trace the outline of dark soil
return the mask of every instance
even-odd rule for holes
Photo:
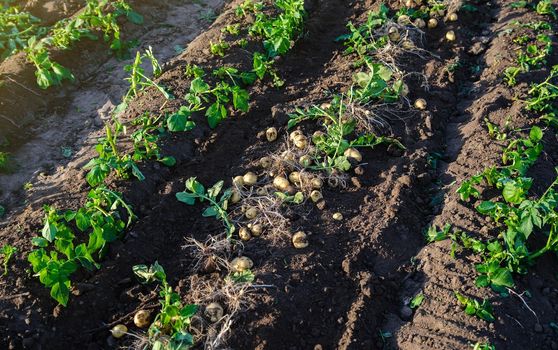
[[[325,188],[325,209],[307,203],[288,212],[290,231],[303,230],[310,235],[310,247],[296,251],[287,239],[273,240],[267,236],[244,243],[244,254],[253,259],[257,285],[273,286],[252,291],[249,309],[238,315],[229,344],[234,349],[465,349],[478,341],[490,341],[499,349],[557,349],[556,332],[548,325],[558,319],[556,257],[545,257],[526,275],[517,278],[517,292],[529,290],[533,297],[526,299],[536,318],[517,297],[500,298],[488,290],[474,287],[474,257],[464,254],[453,261],[449,256],[449,241],[424,246],[423,230],[432,223],[442,226],[448,221],[467,232],[487,236],[496,235],[491,224],[483,221],[470,206],[459,202],[454,190],[463,179],[497,162],[502,148],[486,133],[483,119],[488,116],[493,123],[503,125],[510,114],[514,127],[525,128],[534,123],[513,98],[526,88],[529,76],[513,90],[502,85],[500,72],[516,58],[509,37],[498,35],[512,20],[529,21],[536,17],[525,10],[511,10],[504,0],[474,2],[479,12],[459,12],[459,20],[426,32],[423,43],[431,55],[402,57],[407,72],[420,72],[424,77],[409,80],[411,102],[422,96],[429,102],[426,112],[402,112],[403,118],[389,119],[392,135],[406,145],[404,153],[383,146],[364,152],[362,174],[351,173],[348,188]],[[111,181],[111,186],[123,192],[140,218],[121,240],[112,244],[100,270],[90,274],[82,272],[75,276],[75,290],[67,308],[58,307],[38,280],[30,275],[26,258],[31,248],[30,239],[41,230],[42,204],[54,204],[60,208],[77,208],[85,199],[87,188],[82,170],[77,178],[68,178],[61,190],[73,194],[40,199],[11,216],[0,228],[0,241],[15,245],[20,250],[0,288],[0,347],[45,349],[76,348],[101,349],[130,345],[128,339],[119,344],[108,334],[108,325],[121,322],[133,329],[132,316],[137,307],[157,308],[156,296],[151,287],[139,285],[132,274],[132,265],[157,261],[165,268],[170,281],[187,300],[196,278],[219,279],[219,275],[197,276],[192,273],[192,253],[182,248],[188,236],[201,240],[222,230],[221,222],[201,217],[202,206],[187,206],[176,201],[175,193],[183,190],[185,179],[194,176],[207,185],[250,171],[262,172],[254,164],[261,157],[275,151],[281,141],[267,143],[260,132],[274,125],[283,136],[288,114],[294,107],[324,102],[325,91],[344,91],[351,83],[351,58],[342,54],[343,46],[333,39],[346,32],[346,22],[360,23],[379,4],[374,1],[306,1],[308,13],[307,33],[276,66],[286,86],[277,90],[266,80],[251,87],[251,112],[227,119],[215,131],[208,128],[203,116],[194,116],[199,126],[190,133],[170,137],[163,142],[164,153],[177,157],[177,166],[170,168],[150,163],[142,165],[146,181]],[[232,13],[239,0],[231,2],[211,27],[191,43],[185,52],[168,63],[160,80],[180,97],[190,84],[183,74],[186,62],[211,67],[228,64],[250,70],[250,56],[237,49],[221,60],[210,56],[207,43],[220,35],[220,29],[236,20]],[[493,325],[465,315],[453,296],[453,290],[494,300],[496,321]],[[545,154],[531,172],[536,181],[534,188],[539,194],[553,178],[558,155],[557,139],[548,132],[545,139]],[[126,117],[133,118],[145,110],[159,111],[165,100],[154,91],[148,91],[134,101]],[[421,290],[427,298],[414,313],[404,304]],[[450,28],[457,33],[457,42],[450,44],[442,38]],[[444,68],[458,57],[461,67],[453,73]],[[181,104],[179,99],[166,103],[164,109],[175,110]],[[331,219],[334,212],[343,213],[342,222]],[[310,134],[316,126],[303,125]]]

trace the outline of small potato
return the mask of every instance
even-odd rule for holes
[[[321,189],[323,185],[323,181],[319,178],[315,177],[317,178],[313,178],[311,181],[312,188],[317,189]]]
[[[261,235],[263,232],[263,226],[260,224],[255,224],[256,225],[252,225],[250,228],[252,235],[252,236],[257,237],[261,236]]]
[[[239,187],[245,186],[244,185],[244,180],[243,176],[237,176],[233,178],[233,184],[234,184]]]
[[[451,41],[455,41],[456,39],[455,32],[451,30],[447,32],[445,36],[447,40],[451,42]]]
[[[413,42],[409,40],[406,39],[401,42],[401,44],[402,48],[407,50],[411,50],[416,47],[415,46]]]
[[[346,151],[345,149],[344,156],[351,158],[357,161],[357,162],[361,162],[362,160],[362,156],[360,152],[357,149],[353,148],[348,148]]]
[[[294,130],[294,131],[290,133],[289,138],[292,141],[294,141],[295,138],[300,135],[303,135],[302,131],[298,130]]]
[[[250,220],[251,220],[257,217],[258,213],[258,209],[255,207],[251,207],[247,209],[245,213],[245,217]]]
[[[304,149],[307,147],[308,143],[308,142],[307,138],[303,135],[298,135],[300,136],[295,137],[293,141],[294,145],[299,149]]]
[[[304,167],[309,167],[311,164],[312,166],[312,159],[310,155],[304,155],[299,158],[299,164],[303,166]]]
[[[231,195],[230,199],[229,199],[232,204],[238,203],[241,199],[241,196],[239,192],[235,189],[233,189]]]
[[[414,21],[414,25],[418,28],[423,29],[421,28],[425,28],[426,24],[424,20],[420,18],[418,18]]]
[[[243,181],[244,185],[248,186],[252,186],[256,184],[258,179],[257,175],[252,172],[247,172],[243,177]]]
[[[425,99],[422,98],[418,98],[414,103],[414,107],[419,110],[425,110],[427,107],[427,103]]]
[[[236,258],[232,260],[231,265],[232,269],[236,272],[242,272],[246,270],[251,269],[253,266],[253,261],[249,258],[245,256],[241,256]]]
[[[329,177],[327,181],[329,186],[333,188],[337,188],[335,187],[339,186],[339,179],[336,177]]]
[[[453,22],[457,21],[458,19],[458,15],[455,13],[450,13],[447,18],[448,18],[448,21]]]
[[[406,15],[402,15],[397,18],[397,23],[400,25],[407,25],[411,23],[410,17]]]
[[[338,212],[334,213],[332,217],[334,218],[332,219],[339,221],[343,220],[343,216],[342,213]]]
[[[289,180],[281,176],[276,176],[273,181],[273,183],[274,187],[281,191],[286,191],[290,184]]]
[[[317,190],[313,190],[310,195],[311,200],[315,203],[316,203],[322,199],[323,199],[323,196],[321,192]]]
[[[272,142],[276,140],[278,135],[277,130],[275,127],[271,127],[266,130],[266,137],[269,142]]]
[[[267,195],[267,191],[265,187],[259,187],[261,188],[257,188],[256,192],[259,196],[263,196]]]
[[[437,27],[438,25],[438,20],[435,18],[430,18],[427,23],[428,28],[432,29]]]
[[[413,0],[406,0],[405,3],[405,7],[408,8],[412,8],[416,5],[415,4]]]
[[[218,303],[214,302],[206,306],[204,313],[204,315],[209,321],[213,323],[217,322],[223,317],[224,313],[223,307]]]
[[[307,235],[302,231],[297,231],[292,237],[292,242],[294,247],[298,249],[306,248],[309,244],[307,237]]]
[[[320,106],[321,109],[324,110],[329,110],[327,109],[331,108],[331,104],[329,103],[322,103]]]
[[[135,325],[139,328],[145,328],[149,326],[150,324],[150,312],[146,310],[139,310],[134,316],[133,320]]]
[[[401,37],[399,32],[397,28],[395,27],[390,27],[388,30],[388,36],[390,40],[390,41],[395,42],[399,41]]]
[[[260,166],[265,169],[269,168],[271,166],[272,162],[270,158],[268,157],[262,157],[260,160]]]
[[[241,227],[239,231],[239,236],[241,240],[245,241],[249,241],[251,238],[251,234],[249,229],[245,227]]]
[[[294,171],[289,174],[289,181],[294,184],[300,184],[301,180],[300,174],[298,171]]]
[[[118,324],[113,327],[110,332],[114,338],[120,338],[124,336],[128,331],[128,329],[125,325],[121,324]]]
[[[324,137],[324,132],[319,130],[315,131],[312,135],[312,137],[313,139],[322,137],[323,135]]]

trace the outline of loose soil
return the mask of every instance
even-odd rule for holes
[[[424,246],[423,230],[431,224],[451,223],[466,232],[487,237],[496,235],[493,224],[484,221],[455,195],[456,184],[497,161],[502,147],[489,138],[482,121],[487,115],[493,123],[503,125],[510,114],[515,127],[526,128],[534,122],[521,112],[520,102],[513,100],[539,72],[524,75],[519,86],[511,90],[501,83],[501,71],[515,60],[514,50],[509,50],[511,37],[499,35],[512,20],[529,21],[537,17],[523,9],[511,10],[505,0],[474,2],[479,12],[459,12],[459,21],[426,32],[421,45],[432,54],[402,56],[405,72],[420,72],[409,81],[411,101],[421,96],[429,102],[426,112],[403,112],[399,118],[389,118],[390,133],[406,146],[404,153],[387,146],[364,152],[362,174],[351,173],[347,188],[324,189],[326,207],[321,210],[308,203],[288,212],[290,231],[303,230],[310,235],[310,247],[296,251],[287,239],[264,237],[246,242],[243,251],[255,262],[256,285],[269,286],[252,290],[248,309],[238,315],[229,344],[233,349],[465,349],[479,341],[491,341],[498,349],[557,348],[556,333],[548,324],[558,319],[556,257],[545,257],[526,275],[517,278],[517,292],[529,290],[533,297],[525,300],[536,316],[516,297],[500,298],[490,291],[474,287],[474,257],[461,254],[454,260],[449,257],[449,243],[444,241]],[[217,279],[218,274],[197,275],[192,272],[193,255],[183,247],[188,236],[201,240],[223,229],[219,221],[201,217],[201,206],[187,206],[176,201],[175,193],[183,190],[185,179],[194,176],[207,185],[251,170],[262,173],[254,162],[277,149],[284,141],[264,142],[261,131],[273,125],[284,135],[288,113],[296,107],[327,101],[325,92],[347,89],[352,73],[351,58],[342,54],[343,47],[333,39],[346,32],[346,22],[360,23],[380,3],[373,1],[305,1],[308,12],[307,32],[291,52],[277,63],[278,72],[287,84],[281,90],[259,81],[251,90],[251,111],[229,119],[212,131],[200,116],[195,116],[198,126],[191,132],[164,139],[164,153],[177,157],[177,166],[170,168],[150,163],[142,165],[145,182],[112,180],[110,186],[123,192],[140,218],[123,239],[112,244],[99,272],[76,274],[76,287],[67,309],[57,306],[37,279],[29,275],[26,258],[31,248],[29,240],[41,230],[42,204],[54,204],[60,208],[77,208],[84,200],[88,189],[81,166],[94,154],[91,149],[101,124],[83,128],[83,120],[103,120],[126,88],[124,84],[109,88],[124,77],[119,67],[110,72],[108,62],[99,68],[93,79],[71,88],[72,102],[47,123],[31,123],[37,131],[14,153],[27,164],[15,174],[0,176],[2,189],[19,176],[31,180],[35,189],[26,194],[4,189],[13,198],[11,212],[0,227],[0,242],[14,245],[20,250],[0,288],[0,348],[71,348],[106,349],[129,345],[129,339],[118,343],[108,334],[108,326],[119,321],[131,326],[131,316],[138,307],[157,308],[156,294],[152,287],[139,285],[132,274],[132,265],[157,261],[165,268],[172,284],[188,300],[197,279]],[[210,56],[207,43],[220,35],[220,29],[236,20],[233,11],[239,0],[228,3],[212,26],[192,41],[184,52],[169,61],[160,80],[180,97],[190,84],[183,72],[187,62],[214,68],[226,63],[250,70],[250,56],[236,50],[222,60]],[[497,322],[490,324],[465,315],[453,296],[453,290],[493,300]],[[532,170],[537,194],[552,181],[558,156],[555,136],[546,133],[544,155]],[[172,57],[173,44],[187,42],[177,28],[172,38],[156,44],[163,29],[154,21],[141,43],[149,43],[166,58]],[[146,110],[158,112],[166,101],[154,91],[148,91],[133,102],[125,117],[131,119]],[[424,303],[414,313],[405,303],[421,290],[426,297]],[[75,151],[70,161],[54,156],[61,145],[73,145]],[[443,68],[458,57],[462,67],[452,74]],[[443,38],[449,28],[457,32],[457,41],[450,45]],[[164,104],[164,110],[175,110],[181,104],[179,99]],[[342,222],[331,219],[334,212],[343,213]],[[184,7],[180,19],[195,8]],[[312,133],[315,126],[303,125],[305,132]],[[71,114],[79,106],[88,112]],[[434,167],[435,154],[442,155]],[[45,169],[38,160],[51,164]]]

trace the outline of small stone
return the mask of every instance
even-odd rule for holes
[[[398,182],[402,184],[402,185],[409,186],[411,185],[411,180],[410,176],[406,175],[402,175],[398,180]]]
[[[314,346],[314,350],[323,350],[323,348],[321,344],[317,344]]]
[[[538,333],[539,333],[543,332],[543,328],[541,324],[537,323],[536,325],[535,323],[534,331]]]

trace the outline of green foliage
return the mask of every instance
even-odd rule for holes
[[[40,282],[51,290],[51,296],[62,305],[67,306],[71,285],[70,276],[81,266],[90,271],[100,267],[93,255],[101,258],[105,251],[108,243],[117,239],[126,227],[130,225],[135,217],[130,206],[123,200],[120,194],[101,186],[90,191],[85,205],[77,210],[69,210],[62,212],[45,205],[45,215],[44,224],[40,237],[32,238],[32,244],[38,248],[29,253],[28,259],[32,266],[35,276],[39,277]],[[79,234],[87,234],[87,243],[81,243],[75,242]],[[123,217],[122,212],[127,216],[126,222]]]
[[[210,204],[201,215],[205,217],[214,217],[221,220],[226,228],[227,238],[231,237],[235,230],[235,226],[231,222],[227,212],[228,206],[228,202],[232,194],[232,189],[228,189],[222,192],[224,181],[219,181],[210,188],[206,190],[204,186],[193,177],[186,180],[186,191],[176,193],[176,199],[189,205],[194,205],[197,199],[201,202],[208,201]]]
[[[455,290],[454,293],[459,302],[464,306],[464,310],[466,314],[470,315],[474,315],[486,321],[494,323],[495,319],[492,313],[492,307],[489,301],[485,299],[481,302],[475,299],[469,298],[464,296]]]
[[[424,301],[425,297],[423,293],[418,293],[418,294],[414,296],[411,300],[409,304],[409,306],[411,309],[415,309],[419,307],[422,303]]]
[[[155,262],[152,266],[140,265],[133,266],[133,271],[140,280],[140,282],[145,284],[153,282],[160,282],[161,288],[159,293],[161,308],[150,327],[148,332],[150,347],[153,350],[189,350],[194,343],[194,337],[188,332],[193,316],[198,312],[198,306],[194,304],[188,304],[184,305],[179,294],[173,291],[173,288],[168,284],[166,274],[162,266]]]
[[[11,259],[16,252],[17,254],[17,248],[14,247],[8,244],[4,244],[1,250],[0,249],[0,253],[3,257],[3,270],[4,268],[3,276],[6,276],[8,273],[8,265]]]
[[[69,70],[58,63],[51,60],[47,50],[44,46],[42,42],[37,42],[34,37],[29,40],[29,46],[25,49],[27,54],[27,59],[34,64],[36,69],[35,74],[38,86],[43,89],[46,89],[51,86],[56,85],[61,85],[63,80],[69,80],[74,81],[74,76]]]
[[[0,173],[10,173],[14,171],[16,167],[15,162],[9,153],[0,151]]]
[[[442,230],[440,231],[439,232],[435,225],[430,226],[425,233],[425,236],[427,243],[431,243],[444,240],[448,238],[449,236],[450,231],[451,227],[451,224],[447,223],[448,224],[445,224]]]
[[[496,347],[493,345],[489,343],[482,343],[478,342],[473,345],[470,346],[474,349],[472,350],[496,350]]]
[[[222,40],[221,40],[215,43],[214,44],[211,40],[210,43],[210,52],[215,56],[224,57],[227,50],[230,49],[230,45]]]
[[[130,84],[129,89],[124,98],[124,103],[127,103],[131,99],[137,96],[140,92],[149,87],[152,87],[156,89],[167,99],[171,99],[172,95],[166,91],[164,87],[156,83],[145,74],[145,70],[141,66],[145,58],[148,59],[151,64],[154,77],[158,77],[162,71],[160,64],[153,54],[151,46],[142,54],[137,52],[133,63],[124,67],[125,70],[131,74],[126,79]]]
[[[40,26],[41,20],[27,12],[21,10],[16,7],[11,6],[9,7],[0,7],[0,62],[4,60],[15,53],[24,49],[28,46],[28,40],[32,38],[42,37],[46,32],[46,28]]]
[[[558,100],[558,65],[554,65],[551,70],[550,73],[545,80],[539,83],[533,83],[528,91],[529,97],[526,102],[526,110],[542,113],[541,119],[555,128],[558,128],[558,108],[556,104]]]

